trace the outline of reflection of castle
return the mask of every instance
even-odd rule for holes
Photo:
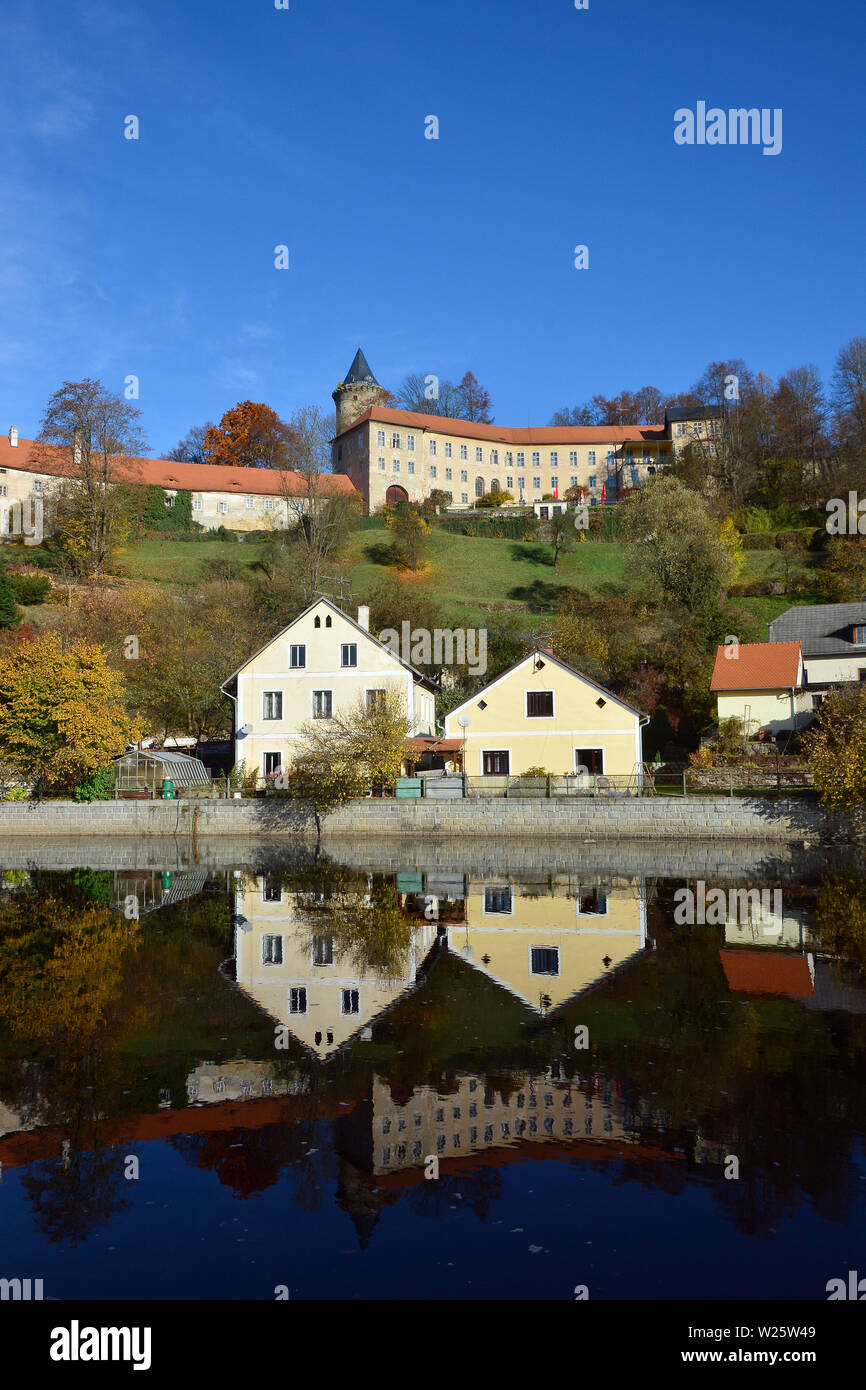
[[[468,886],[464,926],[447,926],[447,943],[450,949],[510,991],[530,1007],[542,1013],[556,1008],[635,955],[646,944],[646,900],[644,884],[603,886],[560,875],[541,885],[517,882],[474,882]]]
[[[310,899],[266,878],[260,877],[236,889],[236,983],[315,1054],[324,1059],[359,1032],[414,984],[419,967],[436,939],[436,924],[422,919],[413,923],[409,945],[393,978],[383,978],[340,953],[333,935],[328,930],[328,914],[322,914],[319,922],[306,911]]]
[[[389,1087],[377,1076],[373,1078],[372,1114],[373,1137],[372,1170],[378,1175],[423,1165],[430,1154],[441,1160],[464,1157],[493,1148],[511,1147],[521,1141],[538,1142],[591,1138],[605,1141],[626,1139],[622,1103],[612,1082],[586,1093],[578,1089],[581,1078],[555,1081],[546,1075],[524,1078],[509,1095],[485,1086],[482,1078],[466,1075],[457,1078],[456,1089],[445,1098],[427,1085],[416,1088],[409,1100],[402,1105],[393,1099]]]

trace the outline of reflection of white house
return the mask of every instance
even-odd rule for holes
[[[536,890],[531,884],[498,880],[470,883],[466,899],[465,923],[447,925],[447,947],[540,1013],[555,1009],[645,948],[646,936],[646,903],[643,884],[607,886],[560,877]]]
[[[328,928],[328,916],[305,912],[305,898],[264,876],[241,885],[236,892],[236,982],[265,1010],[317,1056],[324,1059],[366,1027],[415,983],[418,970],[436,939],[436,922],[414,921],[409,947],[395,978],[383,978],[341,955]]]
[[[303,723],[329,720],[339,712],[346,713],[360,701],[370,708],[389,691],[401,697],[410,723],[410,736],[435,733],[435,686],[369,632],[369,608],[359,607],[357,623],[327,599],[320,598],[242,665],[221,687],[235,702],[235,760],[256,768],[263,778],[290,766]]]
[[[745,735],[750,736],[763,729],[771,733],[799,728],[811,718],[811,697],[804,691],[805,681],[802,651],[798,641],[780,643],[732,644],[718,647],[710,688],[717,698],[717,712],[719,721],[731,718],[741,720]]]
[[[775,644],[799,641],[802,647],[807,686],[811,689],[841,683],[866,681],[866,600],[857,602],[823,605],[805,605],[792,607],[769,624],[769,642]]]

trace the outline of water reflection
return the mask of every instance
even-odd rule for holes
[[[866,882],[856,866],[840,865],[806,881],[787,877],[783,911],[775,921],[682,926],[674,918],[675,892],[688,878],[589,870],[579,862],[508,869],[506,851],[485,864],[362,865],[287,857],[219,869],[15,870],[0,882],[0,1158],[6,1203],[14,1179],[34,1239],[76,1251],[108,1231],[116,1240],[141,1201],[167,1204],[181,1178],[169,1174],[144,1186],[124,1180],[124,1156],[164,1150],[197,1185],[210,1176],[232,1198],[268,1200],[287,1190],[297,1211],[316,1214],[326,1247],[335,1215],[351,1219],[360,1249],[372,1251],[384,1212],[398,1214],[406,1238],[423,1244],[427,1220],[499,1224],[528,1165],[544,1162],[534,1211],[591,1221],[594,1208],[564,1194],[558,1174],[593,1183],[600,1212],[625,1188],[635,1191],[650,1228],[656,1200],[679,1198],[684,1240],[776,1239],[783,1222],[821,1220],[824,1245],[830,1229],[863,1231],[866,1020]],[[267,1240],[290,1219],[283,1204],[269,1211]],[[378,1294],[394,1292],[400,1277],[379,1272]],[[736,1154],[741,1177],[726,1182],[723,1165]],[[795,1279],[780,1248],[775,1278]],[[621,1278],[621,1256],[611,1250],[609,1278]],[[205,1213],[215,1200],[212,1187],[199,1186]],[[750,1258],[737,1246],[747,1284]],[[666,1271],[670,1291],[682,1276]]]

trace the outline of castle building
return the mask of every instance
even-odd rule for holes
[[[511,493],[516,502],[529,506],[549,495],[559,499],[572,487],[583,488],[588,504],[615,499],[621,492],[644,485],[648,478],[669,465],[679,450],[694,442],[712,448],[721,412],[717,407],[678,408],[666,411],[664,425],[512,427],[480,423],[385,407],[386,392],[374,376],[360,347],[346,376],[334,392],[338,430],[332,444],[332,472],[347,475],[371,511],[404,500],[422,502],[436,490],[448,494],[452,508],[471,508],[484,493],[497,488]]]

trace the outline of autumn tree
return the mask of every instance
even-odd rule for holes
[[[549,541],[553,549],[553,567],[556,568],[561,555],[571,549],[576,542],[577,533],[574,523],[574,515],[566,511],[557,511],[551,518],[547,527]]]
[[[492,404],[489,392],[481,386],[472,372],[467,370],[457,388],[459,418],[467,421],[493,424]]]
[[[125,711],[123,685],[117,673],[108,666],[103,648],[81,641],[63,649],[59,637],[52,633],[0,654],[0,741],[6,762],[14,767],[24,781],[37,781],[46,789],[59,792],[69,790],[82,779],[101,770],[132,741],[139,737],[139,726]]]
[[[429,524],[416,509],[404,504],[388,515],[386,524],[393,537],[391,551],[393,564],[401,568],[417,571],[424,567],[430,531]]]
[[[399,400],[402,408],[415,412],[493,424],[492,408],[489,392],[481,386],[472,372],[467,371],[459,383],[430,374],[411,374],[406,377],[399,391]]]
[[[67,551],[87,574],[102,576],[113,550],[123,542],[129,530],[135,506],[133,485],[141,473],[137,458],[146,446],[139,422],[140,412],[131,402],[108,391],[100,381],[88,378],[80,382],[65,382],[51,395],[31,455],[31,464],[40,471],[62,475],[45,498],[51,527],[61,534]]]
[[[593,679],[602,682],[609,680],[611,672],[611,657],[610,644],[604,632],[586,611],[586,602],[582,595],[570,592],[559,605],[554,626],[549,636],[550,646],[557,657],[582,671]]]
[[[387,687],[368,700],[360,699],[345,710],[336,709],[330,719],[308,721],[301,726],[298,757],[310,757],[322,766],[331,757],[339,767],[360,769],[368,785],[378,788],[392,786],[400,771],[404,755],[404,744],[411,727],[403,693]]]
[[[335,426],[333,416],[327,416],[316,406],[302,407],[293,415],[290,427],[290,466],[293,471],[284,478],[283,498],[294,539],[297,543],[297,558],[305,596],[309,602],[323,590],[328,565],[335,560],[345,545],[363,504],[357,493],[340,491],[331,470],[331,441]]]
[[[837,436],[843,448],[861,453],[866,449],[866,336],[855,336],[837,354],[832,381],[832,393]]]
[[[725,590],[737,574],[737,563],[718,524],[699,495],[672,478],[658,476],[624,502],[621,529],[622,538],[633,543],[630,567],[633,578],[646,587],[658,604],[673,605],[698,619],[717,612]]]
[[[866,689],[856,687],[850,690],[830,692],[819,709],[815,727],[804,735],[808,763],[820,800],[824,805],[843,811],[862,811],[866,796]]]
[[[203,461],[214,465],[282,469],[291,467],[292,429],[268,405],[247,400],[237,404],[224,413],[219,424],[206,427],[201,442]]]

